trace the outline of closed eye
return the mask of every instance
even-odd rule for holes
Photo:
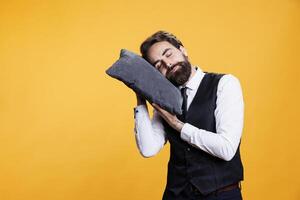
[[[156,67],[154,68],[160,69],[161,67],[161,63],[160,62],[154,66]]]
[[[169,51],[166,55],[166,57],[170,57],[172,54],[173,53]]]

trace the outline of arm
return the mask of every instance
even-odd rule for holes
[[[150,119],[147,106],[146,101],[138,96],[137,97],[137,105],[138,106],[134,107],[134,111],[135,125],[134,130],[136,142],[139,151],[143,157],[151,157],[155,155],[162,149],[164,145],[167,141],[165,135],[164,128],[162,122],[162,120],[158,113],[154,110],[152,119]]]
[[[220,158],[227,161],[231,160],[235,154],[241,139],[244,117],[244,103],[243,99],[242,90],[238,79],[232,75],[228,74],[230,75],[225,75],[220,79],[217,92],[217,105],[215,110],[216,126],[216,134],[206,130],[200,129],[186,122],[181,130],[181,138],[189,143],[194,146],[201,149],[206,152],[212,155]]]

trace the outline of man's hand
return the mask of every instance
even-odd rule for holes
[[[155,108],[163,119],[173,128],[179,132],[181,132],[182,126],[183,128],[184,123],[179,120],[176,115],[172,114],[165,110],[161,108],[161,107],[154,103],[150,104]]]

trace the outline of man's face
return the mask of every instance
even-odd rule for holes
[[[178,49],[170,43],[166,41],[161,41],[163,42],[158,42],[152,45],[149,49],[147,55],[149,62],[157,69],[171,82],[176,86],[179,86],[183,84],[188,81],[189,78],[191,73],[191,65],[189,61],[188,62],[187,54],[185,50],[182,46]]]

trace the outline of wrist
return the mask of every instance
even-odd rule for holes
[[[137,95],[137,105],[145,105],[146,104],[146,100],[143,98]]]
[[[184,124],[183,122],[177,119],[175,125],[175,129],[179,132],[181,132],[182,128],[183,128]]]
[[[144,101],[137,101],[137,105],[145,105],[147,103]]]

